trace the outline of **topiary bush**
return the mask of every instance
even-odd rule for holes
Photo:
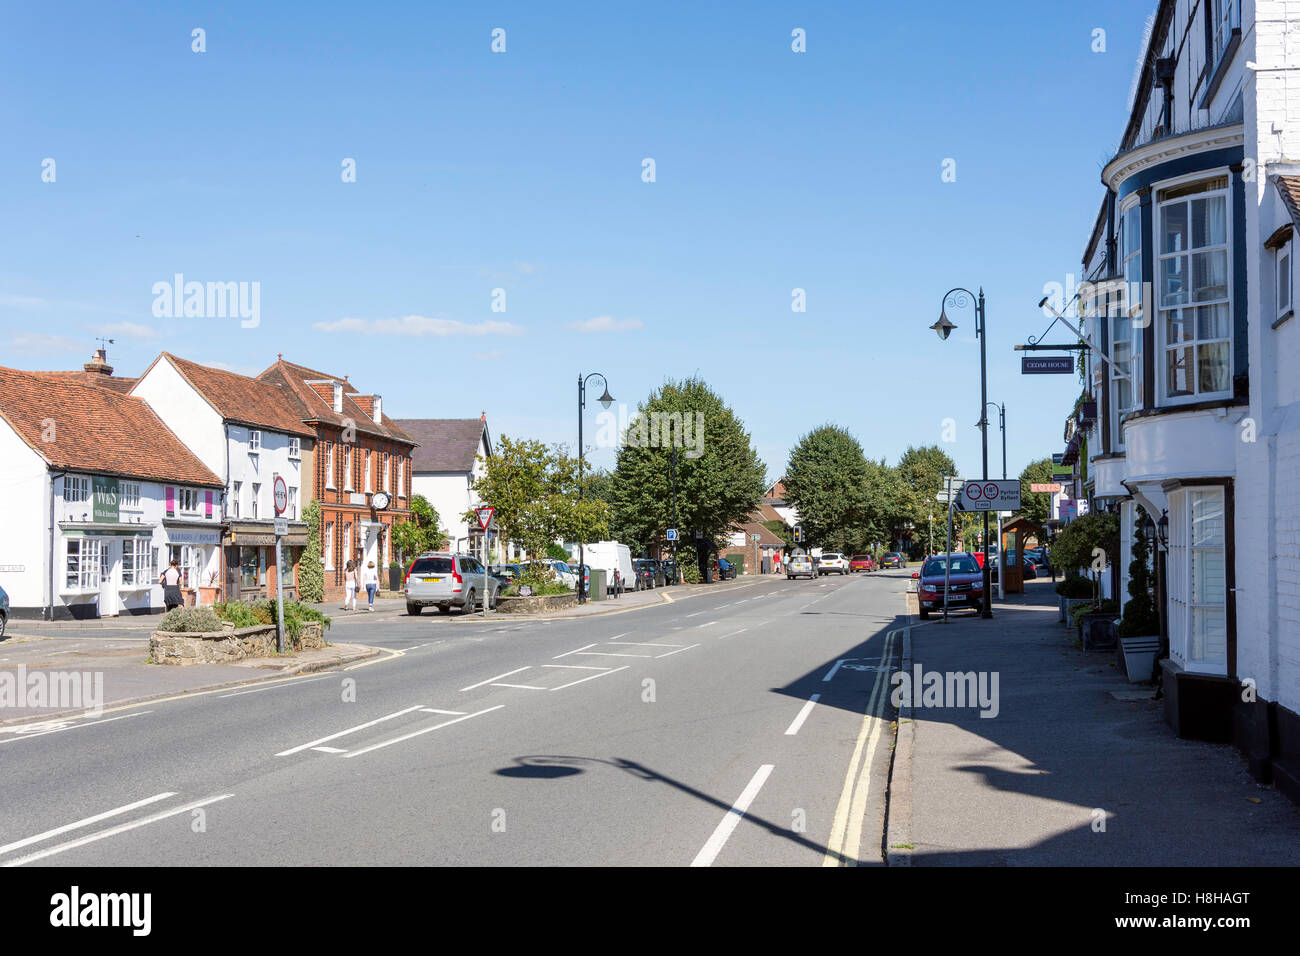
[[[1136,510],[1134,535],[1132,547],[1132,560],[1129,567],[1128,592],[1131,598],[1124,606],[1123,617],[1118,629],[1118,636],[1125,637],[1155,635],[1159,633],[1160,619],[1153,593],[1153,583],[1150,565],[1150,542],[1147,536],[1145,524],[1147,513],[1140,504]]]
[[[1083,599],[1092,598],[1094,593],[1094,586],[1091,580],[1075,571],[1070,571],[1063,580],[1056,585],[1056,592],[1061,596],[1068,599]]]
[[[211,607],[193,607],[183,606],[175,608],[163,615],[156,629],[163,632],[184,633],[199,633],[221,631],[221,620]]]
[[[298,592],[301,600],[311,603],[321,603],[324,599],[324,571],[321,544],[321,508],[319,500],[313,498],[303,510],[303,520],[307,525],[307,545],[303,552],[299,565],[298,582]]]

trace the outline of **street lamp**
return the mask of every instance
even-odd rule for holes
[[[951,303],[956,308],[964,308],[972,299],[975,303],[976,334],[980,341],[981,403],[981,416],[979,424],[982,437],[982,479],[988,481],[987,404],[985,298],[981,287],[978,296],[963,287],[955,287],[945,294],[941,302],[941,316],[935,324],[930,327],[945,341],[957,326],[949,320],[946,314],[946,306]],[[988,511],[983,511],[983,598],[981,616],[986,619],[992,619],[991,598],[991,568],[989,564],[989,532]]]
[[[602,373],[594,372],[584,377],[580,372],[578,379],[578,456],[579,460],[578,481],[578,497],[581,502],[583,495],[583,414],[586,398],[586,382],[592,377],[600,377],[605,386],[603,393],[598,400],[604,409],[608,409],[615,400],[609,393],[607,380]],[[585,547],[580,534],[580,565],[577,577],[579,603],[584,603],[586,599],[585,568]]]

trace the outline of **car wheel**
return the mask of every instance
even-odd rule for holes
[[[793,575],[787,575],[787,580],[793,580]]]
[[[7,615],[3,613],[0,613],[0,640],[4,640],[4,634],[7,621]]]
[[[408,615],[416,616],[420,615],[423,606],[407,601],[406,608]]]
[[[922,609],[919,612],[919,616],[921,620],[929,620],[929,611]]]
[[[462,614],[467,615],[472,614],[474,610],[476,601],[475,592],[471,589],[467,594],[463,605],[462,606]]]

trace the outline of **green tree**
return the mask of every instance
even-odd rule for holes
[[[1053,479],[1051,457],[1031,462],[1020,474],[1021,494],[1021,507],[1019,514],[1040,527],[1051,517],[1051,494],[1039,492],[1035,493],[1030,490],[1031,484],[1042,483],[1051,483]]]
[[[676,445],[677,524],[684,539],[692,540],[695,532],[715,543],[748,518],[765,491],[765,470],[740,419],[706,383],[696,377],[680,381],[669,380],[642,403],[622,440],[611,482],[617,538],[642,552],[654,544],[664,545],[664,533],[672,521],[671,463]]]
[[[887,465],[883,457],[879,462],[867,460],[864,485],[865,510],[860,528],[861,538],[854,546],[854,550],[864,551],[877,544],[892,547],[894,521],[904,502],[905,487],[898,470]]]
[[[446,537],[440,529],[440,518],[437,512],[424,496],[417,494],[411,498],[410,505],[411,515],[407,520],[394,526],[391,533],[393,545],[398,549],[404,559],[412,557],[426,551],[438,550],[442,548]]]
[[[804,435],[791,453],[784,478],[787,501],[794,507],[809,542],[830,550],[842,551],[854,549],[863,539],[866,516],[867,462],[860,444],[847,429],[827,423]]]
[[[321,506],[318,500],[312,499],[303,510],[303,519],[307,526],[307,544],[300,561],[298,578],[299,600],[306,603],[320,603],[324,601],[324,574],[321,545]]]
[[[897,540],[928,538],[929,516],[934,513],[936,520],[936,546],[939,539],[938,517],[941,512],[944,516],[944,533],[946,537],[946,507],[935,498],[944,487],[944,475],[957,475],[956,463],[937,445],[909,447],[901,457],[897,468],[901,489],[898,506],[891,521],[893,536]],[[954,539],[956,536],[957,522],[954,518]]]
[[[1120,637],[1155,635],[1159,633],[1159,614],[1155,600],[1151,564],[1151,548],[1145,527],[1146,511],[1140,504],[1136,509],[1132,549],[1132,560],[1129,567],[1129,579],[1127,589],[1131,599],[1123,606],[1123,616],[1117,632]]]

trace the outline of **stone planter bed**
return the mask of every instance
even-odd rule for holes
[[[276,654],[276,629],[273,624],[245,628],[225,628],[215,632],[187,633],[154,631],[150,639],[151,660],[156,664],[177,665],[208,663],[226,663],[252,657],[268,657]],[[303,622],[299,643],[295,645],[290,636],[286,633],[286,647],[295,651],[324,647],[322,624],[315,622]]]
[[[538,613],[577,607],[577,593],[573,593],[541,596],[515,597],[502,596],[497,598],[494,610],[501,613]]]

